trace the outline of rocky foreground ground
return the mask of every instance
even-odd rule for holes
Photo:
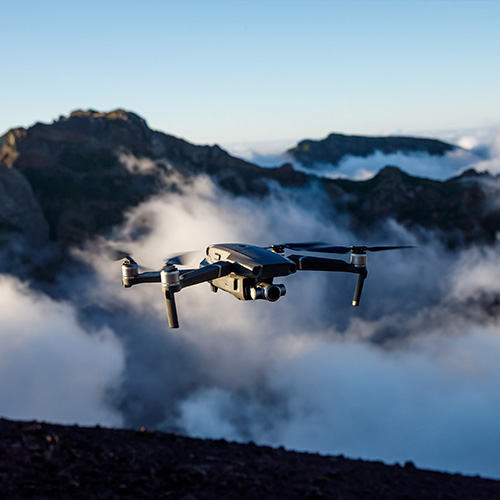
[[[325,498],[342,500],[359,499],[448,499],[489,500],[500,499],[500,481],[420,470],[411,464],[387,466],[381,463],[347,459],[342,456],[321,456],[247,444],[228,443],[222,440],[203,440],[146,430],[122,430],[58,425],[35,422],[20,422],[0,419],[0,499],[223,499],[320,499]]]

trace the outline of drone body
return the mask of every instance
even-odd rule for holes
[[[297,268],[296,264],[292,261],[279,254],[264,248],[243,244],[225,244],[223,245],[212,245],[207,248],[205,263],[215,265],[219,262],[228,262],[232,264],[232,270],[230,274],[211,281],[212,291],[220,289],[229,293],[240,300],[249,300],[264,299],[274,302],[287,293],[284,285],[273,284],[273,278],[287,276],[296,272]]]
[[[204,282],[208,282],[213,292],[222,290],[241,300],[265,300],[274,302],[287,293],[284,285],[273,283],[274,278],[284,277],[295,273],[299,270],[316,271],[347,272],[359,275],[357,282],[352,305],[358,307],[364,282],[367,275],[367,251],[377,251],[401,248],[409,248],[408,246],[374,247],[359,246],[347,247],[333,246],[317,242],[312,243],[288,243],[270,246],[265,248],[246,244],[219,244],[209,246],[206,250],[206,256],[197,269],[178,269],[177,265],[184,264],[185,254],[168,259],[161,271],[139,273],[139,266],[130,256],[118,251],[116,257],[125,259],[122,266],[122,283],[127,288],[140,283],[161,283],[166,301],[170,328],[178,328],[179,324],[175,302],[175,294],[184,288]],[[300,254],[286,255],[286,250],[293,250],[303,252],[351,254],[350,263],[343,260]]]

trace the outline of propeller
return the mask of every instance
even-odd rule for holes
[[[413,248],[413,245],[382,246],[372,246],[358,245],[354,245],[349,247],[343,246],[323,246],[310,248],[310,251],[324,253],[347,254],[345,253],[352,252],[358,254],[363,254],[367,252],[367,251],[374,252],[390,250],[401,249]]]
[[[117,249],[110,247],[104,247],[104,252],[110,260],[116,261],[126,259],[133,263],[135,262],[133,258],[131,257],[130,253],[123,250]]]
[[[414,248],[414,245],[381,246],[376,246],[354,245],[349,247],[345,246],[334,246],[319,242],[312,242],[310,243],[287,243],[278,245],[274,245],[270,248],[286,248],[299,251],[306,251],[322,253],[345,254],[349,252],[352,252],[356,254],[365,254],[367,251],[374,252],[390,250]]]
[[[198,253],[195,251],[188,251],[183,253],[172,256],[170,256],[164,259],[166,265],[186,265],[193,260],[193,254],[194,254]]]
[[[130,253],[126,251],[121,249],[117,249],[109,246],[104,246],[103,250],[109,259],[116,261],[123,260],[128,261],[128,263],[132,265],[137,266],[137,269],[141,272],[145,272],[152,271],[152,269],[138,264],[133,258]]]
[[[125,260],[129,261],[130,263],[138,266],[138,268],[144,271],[151,271],[152,269],[142,266],[138,265],[129,252],[122,249],[118,249],[108,246],[104,246],[103,251],[108,258],[114,261]],[[194,251],[189,251],[180,254],[169,256],[164,259],[165,265],[186,265],[193,259],[193,255],[198,252]]]
[[[326,243],[320,242],[302,242],[298,243],[292,243],[274,244],[265,248],[270,249],[276,252],[282,252],[286,248],[292,250],[300,251],[307,250],[311,247],[322,246],[326,245]]]

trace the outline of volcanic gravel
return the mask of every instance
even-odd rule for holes
[[[416,469],[411,463],[389,466],[382,463],[347,459],[342,456],[321,456],[316,454],[300,453],[249,444],[230,443],[223,440],[203,440],[155,431],[110,429],[98,427],[65,426],[36,422],[23,422],[0,419],[0,499],[253,499],[375,499],[407,500],[416,499],[435,499],[500,500],[500,481]]]

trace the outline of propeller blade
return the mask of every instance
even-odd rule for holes
[[[324,243],[323,245],[316,247],[310,248],[310,251],[315,252],[323,253],[344,254],[350,252],[352,249],[352,247],[340,246],[326,246]]]
[[[296,250],[300,250],[300,249],[312,252],[323,253],[341,254],[345,254],[349,252],[358,253],[364,253],[368,251],[373,252],[383,251],[388,250],[401,249],[414,248],[414,245],[383,246],[376,246],[370,247],[363,245],[354,245],[349,247],[345,246],[329,246],[325,244],[319,244],[316,246],[314,245],[304,244],[309,246],[304,246],[301,248],[298,246],[294,248],[287,247]]]
[[[105,246],[103,249],[104,252],[109,259],[116,261],[126,259],[132,261],[130,262],[135,262],[133,258],[131,257],[130,253],[123,250],[117,249],[110,247]]]
[[[375,252],[381,252],[385,250],[395,250],[405,248],[414,248],[414,245],[388,245],[376,247],[368,247],[365,245],[354,245],[350,247],[334,246],[323,246],[315,248],[311,248],[309,251],[313,252],[328,253],[335,253],[342,254],[350,252],[356,253]]]
[[[398,246],[382,246],[370,247],[366,247],[366,250],[374,252],[381,251],[398,249],[402,249],[415,248],[415,246],[413,245],[402,245]]]
[[[299,242],[297,243],[290,243],[274,244],[265,248],[281,251],[286,248],[291,250],[300,251],[306,251],[312,247],[326,245],[322,242]]]
[[[127,260],[131,263],[136,265],[141,272],[145,272],[152,271],[152,269],[138,264],[133,258],[130,253],[123,250],[107,246],[104,246],[103,249],[104,252],[108,258],[114,261]]]
[[[304,249],[309,247],[322,246],[326,244],[322,242],[301,242],[297,243],[286,243],[282,245],[284,246],[291,249]]]
[[[189,251],[180,254],[168,257],[164,259],[167,264],[180,265],[186,265],[193,260],[193,255],[197,253],[196,251]]]

